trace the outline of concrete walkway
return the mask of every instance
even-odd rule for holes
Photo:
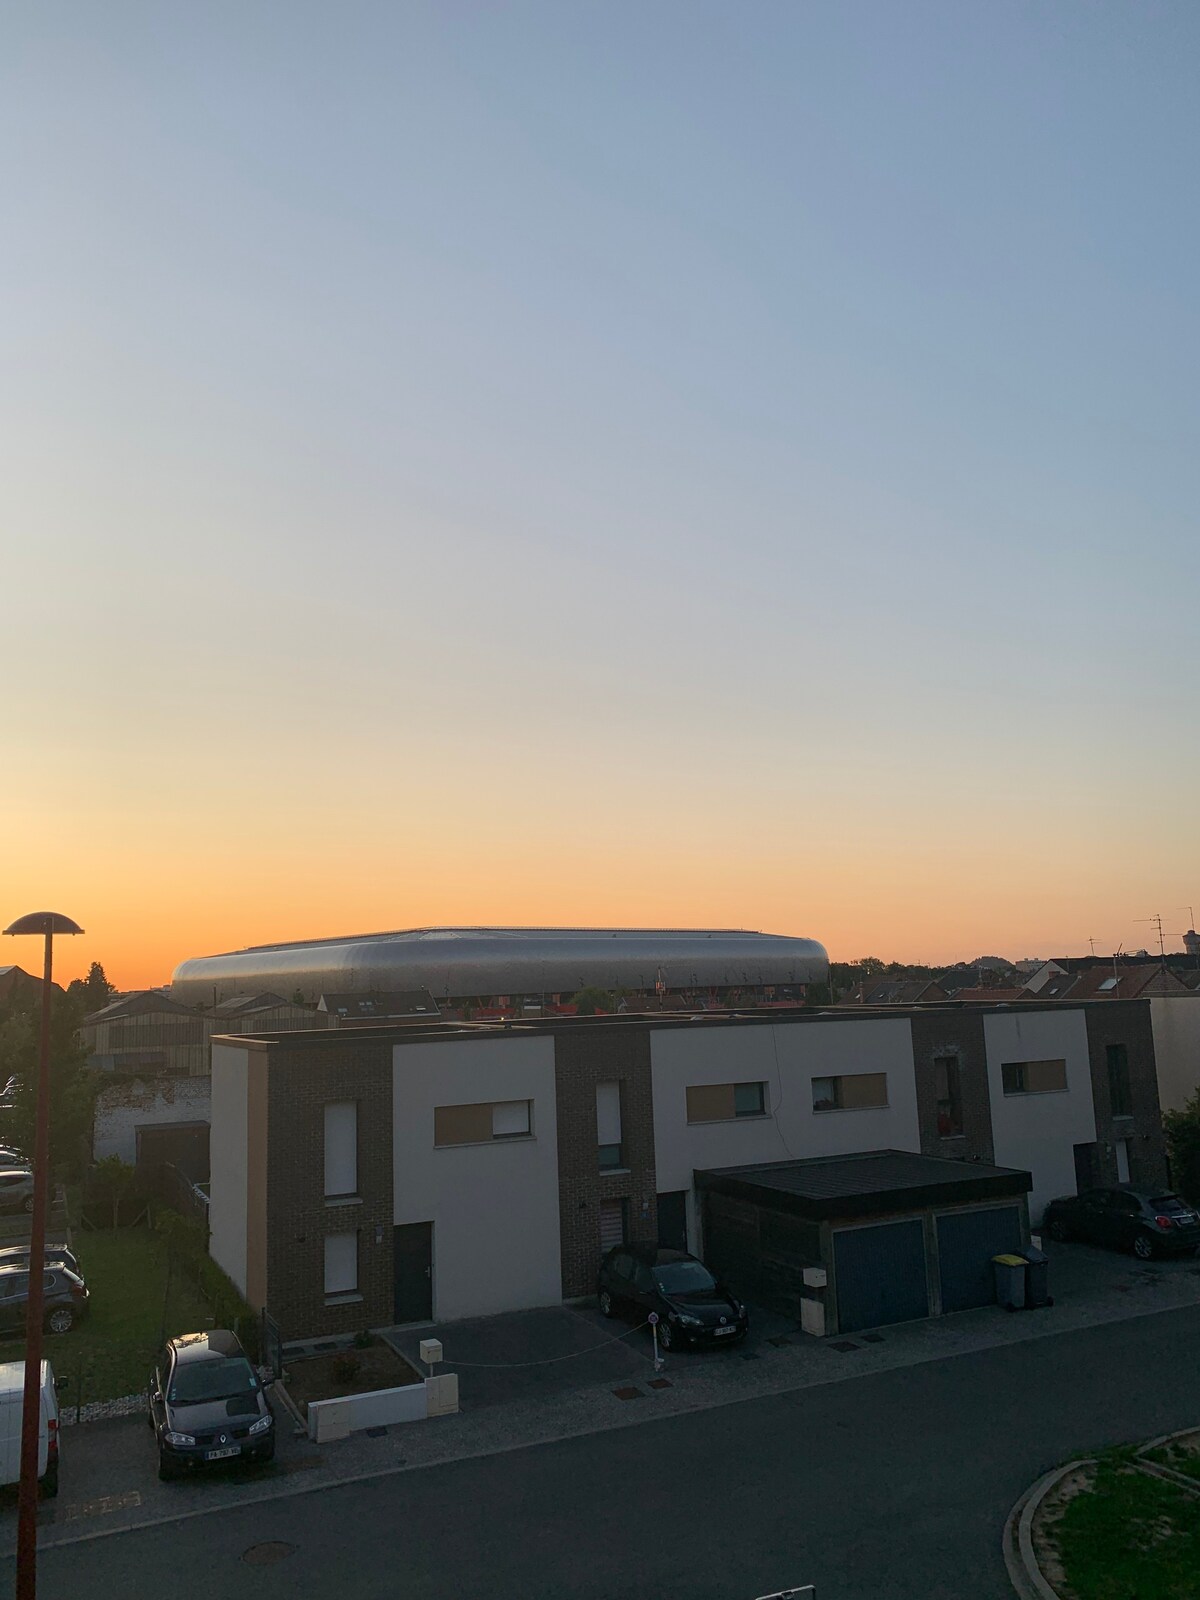
[[[43,1542],[53,1544],[293,1494],[304,1490],[503,1452],[832,1383],[1200,1304],[1200,1266],[1195,1261],[1146,1264],[1079,1246],[1051,1246],[1056,1304],[1042,1311],[1010,1314],[990,1308],[829,1342],[799,1334],[760,1337],[745,1350],[669,1357],[660,1378],[655,1375],[642,1332],[621,1341],[620,1367],[580,1383],[530,1383],[516,1376],[506,1392],[500,1366],[473,1393],[471,1368],[460,1368],[463,1410],[457,1416],[405,1425],[319,1447],[292,1437],[282,1425],[278,1459],[271,1467],[160,1484],[150,1434],[140,1418],[85,1425],[64,1434],[61,1496],[42,1507]],[[572,1319],[570,1338],[579,1341],[622,1331],[592,1313],[555,1308],[546,1316]],[[15,1501],[0,1506],[0,1553],[15,1542]],[[487,1328],[463,1324],[476,1351]],[[454,1357],[455,1332],[442,1329],[447,1358]]]

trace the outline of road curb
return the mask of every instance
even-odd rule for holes
[[[1021,1600],[1063,1600],[1059,1593],[1046,1579],[1037,1560],[1032,1537],[1033,1518],[1047,1494],[1070,1473],[1092,1463],[1093,1458],[1079,1458],[1052,1470],[1034,1483],[1015,1504],[1006,1520],[1002,1542],[1002,1551],[1010,1580]]]

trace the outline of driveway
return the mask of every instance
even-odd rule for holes
[[[439,1370],[460,1374],[460,1400],[463,1408],[476,1410],[515,1401],[594,1385],[612,1388],[647,1382],[654,1377],[653,1348],[648,1330],[629,1321],[605,1320],[594,1307],[559,1306],[425,1327],[386,1329],[384,1336],[420,1370],[419,1342],[430,1337],[442,1340],[445,1359]],[[672,1376],[756,1358],[759,1349],[771,1339],[785,1337],[797,1331],[795,1322],[751,1306],[751,1333],[740,1349],[671,1353]]]

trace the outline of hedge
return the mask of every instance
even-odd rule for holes
[[[154,1227],[164,1238],[169,1253],[193,1280],[211,1306],[216,1325],[227,1327],[238,1336],[253,1361],[260,1360],[261,1324],[259,1316],[247,1303],[231,1280],[209,1254],[207,1229],[200,1223],[186,1217],[166,1206],[156,1205],[154,1209]]]

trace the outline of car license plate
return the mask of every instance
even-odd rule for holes
[[[714,1330],[715,1336],[722,1336],[732,1334],[737,1331],[736,1326],[729,1326],[725,1327],[720,1327]]]
[[[240,1446],[234,1446],[206,1451],[206,1460],[212,1461],[231,1458],[240,1454]]]

